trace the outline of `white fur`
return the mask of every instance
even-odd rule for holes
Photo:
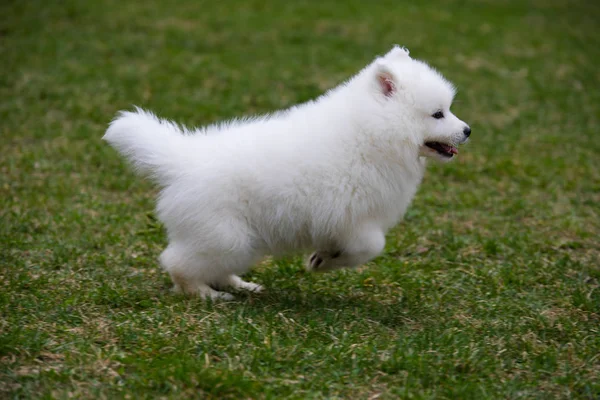
[[[410,58],[407,50],[396,46],[386,56],[378,58],[350,80],[315,100],[266,116],[231,121],[191,131],[139,109],[134,112],[121,112],[103,136],[141,171],[153,176],[162,188],[157,205],[158,218],[167,226],[169,245],[160,257],[161,264],[170,274],[177,290],[206,297],[230,299],[231,295],[213,288],[227,286],[257,291],[262,287],[241,280],[237,275],[244,273],[265,255],[315,250],[308,263],[308,269],[326,270],[363,264],[379,254],[385,246],[385,233],[402,218],[423,176],[426,156],[440,157],[424,145],[424,141],[433,140],[455,145],[466,140],[462,130],[467,126],[449,111],[455,90],[441,75],[424,63]],[[436,120],[430,115],[442,109],[446,118]]]

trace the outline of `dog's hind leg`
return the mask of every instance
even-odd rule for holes
[[[227,276],[226,278],[219,282],[219,287],[224,286],[229,286],[236,289],[244,290],[257,293],[261,292],[264,288],[263,286],[255,283],[251,282],[244,281],[241,277],[232,274]]]
[[[313,271],[323,272],[346,267],[354,267],[367,262],[381,253],[385,245],[385,235],[380,229],[369,226],[362,229],[352,236],[337,249],[333,250],[329,249],[316,251],[308,258],[306,265],[306,270]]]
[[[219,300],[223,300],[227,301],[234,300],[235,297],[231,294],[223,291],[218,291],[207,285],[203,283],[197,283],[191,288],[182,289],[183,286],[181,284],[175,283],[174,287],[174,291],[197,296],[203,299]],[[174,282],[176,282],[182,277],[179,277],[175,274],[171,273],[171,277]]]
[[[171,243],[160,256],[160,261],[164,269],[169,273],[174,284],[174,291],[198,296],[204,299],[223,300],[233,300],[234,296],[228,293],[218,291],[210,287],[209,283],[216,281],[215,276],[226,272],[227,271],[220,272],[218,266],[213,264],[212,260],[202,257],[190,250],[184,245],[175,243]]]

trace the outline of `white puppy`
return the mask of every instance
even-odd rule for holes
[[[167,228],[169,244],[160,257],[161,264],[171,276],[177,290],[203,297],[231,299],[231,294],[214,290],[227,286],[255,291],[262,289],[259,285],[243,281],[238,275],[246,272],[265,255],[314,250],[307,262],[307,269],[322,271],[363,264],[378,255],[384,247],[386,232],[402,218],[423,176],[426,157],[449,161],[457,152],[456,145],[467,141],[471,128],[449,111],[456,90],[440,74],[423,62],[412,59],[406,49],[396,46],[386,55],[377,59],[348,81],[313,101],[265,116],[231,121],[191,131],[137,108],[136,112],[120,112],[103,137],[144,172],[150,174],[162,187],[157,206],[158,217]]]

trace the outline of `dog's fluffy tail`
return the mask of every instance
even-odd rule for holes
[[[161,185],[166,185],[174,179],[181,173],[183,160],[181,159],[182,149],[185,145],[187,130],[169,121],[160,119],[151,113],[137,107],[135,112],[121,111],[111,123],[103,138],[134,164],[137,170],[152,177]]]

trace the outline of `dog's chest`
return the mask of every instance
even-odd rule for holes
[[[408,171],[399,171],[386,177],[386,182],[380,186],[382,188],[379,196],[379,200],[373,203],[372,215],[379,219],[382,226],[385,230],[389,229],[399,222],[403,217],[417,191],[422,179],[424,170],[424,165],[421,165]]]

